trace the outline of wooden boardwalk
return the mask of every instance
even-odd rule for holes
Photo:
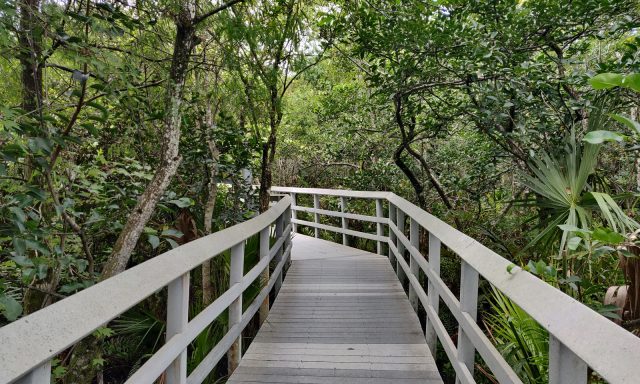
[[[280,292],[272,307],[271,312],[228,383],[301,383],[312,384],[339,383],[344,384],[443,383],[427,346],[418,320],[386,257],[298,234],[293,239],[292,263]]]

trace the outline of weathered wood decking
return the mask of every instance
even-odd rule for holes
[[[424,338],[418,319],[411,306],[386,257],[298,234],[293,239],[292,263],[279,294],[268,317],[228,383],[360,383],[364,384],[401,383],[442,383],[439,374]]]

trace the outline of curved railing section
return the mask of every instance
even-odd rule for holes
[[[549,332],[549,384],[587,384],[589,367],[609,383],[616,384],[637,383],[640,378],[640,339],[584,305],[508,261],[473,239],[393,193],[301,188],[273,187],[272,193],[290,195],[293,201],[291,221],[296,232],[298,226],[313,227],[317,238],[321,229],[341,234],[343,243],[348,246],[348,235],[376,241],[378,253],[382,254],[383,245],[387,244],[388,256],[400,280],[409,283],[409,298],[415,310],[421,304],[426,314],[426,340],[435,356],[436,342],[440,342],[455,371],[458,383],[475,383],[473,376],[477,351],[499,383],[522,383],[518,377],[477,323],[479,280],[483,278],[513,301]],[[459,257],[461,264],[461,278],[459,298],[449,289],[440,276],[440,258],[443,245]],[[457,344],[450,338],[439,316],[440,299],[455,318],[459,328]],[[348,212],[349,201],[358,199],[375,200],[376,216]],[[376,234],[349,229],[349,219],[375,223]],[[331,196],[339,199],[340,212],[321,208],[320,196]],[[424,256],[419,249],[420,231],[428,232],[428,253]],[[320,219],[322,215],[341,218],[341,227],[323,224]],[[314,207],[295,204],[300,195],[311,195]],[[297,219],[300,211],[313,215],[313,221]],[[418,279],[421,271],[426,278],[426,291]]]
[[[52,305],[1,328],[0,333],[0,383],[50,384],[51,380],[51,359],[135,305],[163,288],[168,286],[166,343],[129,378],[126,383],[152,383],[165,372],[165,384],[180,383],[200,384],[226,353],[231,370],[238,365],[241,357],[241,332],[259,309],[263,320],[269,308],[269,293],[273,289],[277,292],[282,282],[283,269],[291,253],[291,199],[285,196],[264,213],[250,220],[191,242],[167,252]],[[230,277],[230,288],[192,319],[188,320],[190,271],[227,250],[231,250]],[[228,330],[222,339],[187,377],[187,347],[202,331],[228,308],[229,312]],[[260,261],[244,275],[244,249],[246,240],[259,233],[260,239]],[[243,312],[243,293],[260,275],[263,286],[260,293]],[[275,265],[269,278],[270,265],[273,260]],[[275,243],[271,244],[271,234],[275,235]]]

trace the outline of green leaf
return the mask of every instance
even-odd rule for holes
[[[582,140],[591,144],[601,144],[604,142],[622,142],[625,137],[615,132],[603,130],[598,130],[596,131],[592,131],[586,134]]]
[[[625,241],[625,237],[622,235],[608,228],[596,228],[593,232],[592,237],[593,239],[603,243],[610,244],[619,244]]]
[[[42,280],[42,279],[46,278],[48,269],[48,265],[44,263],[41,263],[37,265],[37,269],[36,272],[38,279]]]
[[[16,206],[11,206],[13,207],[9,207],[9,211],[13,213],[14,217],[20,222],[23,223],[26,221],[27,217],[25,213],[21,208]]]
[[[152,235],[148,235],[148,241],[151,245],[153,249],[155,249],[159,246],[160,242],[160,240],[158,236]]]
[[[611,117],[620,123],[626,126],[636,133],[640,135],[640,123],[639,123],[631,118],[630,116],[622,114],[611,114]]]
[[[185,208],[194,205],[194,201],[191,199],[187,197],[181,197],[183,198],[168,201],[168,203],[174,204],[180,208]]]
[[[46,154],[50,154],[53,148],[53,144],[51,140],[44,138],[40,137],[30,138],[28,144],[30,149],[35,153],[42,151]]]
[[[93,332],[93,336],[99,339],[104,339],[108,337],[112,336],[116,333],[110,328],[105,326],[98,328]]]
[[[105,361],[103,358],[99,357],[97,358],[93,358],[91,362],[92,366],[96,367],[100,367],[104,366]]]
[[[34,265],[33,261],[27,257],[22,255],[18,255],[11,258],[16,264],[24,268],[27,267],[33,267]]]
[[[24,239],[15,237],[13,239],[13,243],[15,251],[18,256],[23,256],[26,250],[26,243]]]
[[[14,321],[21,315],[23,310],[21,305],[18,301],[11,297],[4,294],[0,294],[0,312],[6,319],[10,321]]]
[[[620,312],[620,308],[614,305],[604,305],[596,309],[596,313],[597,312],[606,317],[613,319],[622,319],[618,313],[619,310]]]
[[[182,237],[183,235],[183,233],[175,229],[167,229],[162,231],[161,236],[169,236]]]
[[[579,237],[573,237],[569,239],[567,243],[567,248],[574,251],[578,248],[580,244],[582,239]]]
[[[50,252],[46,245],[38,241],[28,239],[24,241],[28,249],[31,249],[40,252],[42,255],[47,256],[51,253]]]
[[[56,366],[56,367],[52,369],[52,376],[57,379],[59,379],[65,376],[67,372],[67,368],[63,366]]]
[[[7,144],[0,148],[0,157],[8,161],[16,162],[18,158],[22,157],[28,153],[25,147],[17,143],[11,143]]]
[[[179,244],[174,240],[170,238],[165,238],[166,241],[171,245],[172,249],[179,247]]]
[[[637,92],[640,92],[640,73],[634,73],[628,75],[624,77],[622,84],[625,88],[631,89]]]
[[[586,234],[590,234],[592,232],[591,231],[579,228],[579,227],[573,225],[567,224],[562,224],[557,227],[566,232],[573,232]]]
[[[601,73],[589,79],[589,82],[592,87],[597,90],[604,89],[609,89],[617,86],[621,86],[624,78],[623,74],[609,73]]]
[[[143,232],[146,234],[150,234],[155,235],[159,232],[155,229],[150,227],[144,227]]]

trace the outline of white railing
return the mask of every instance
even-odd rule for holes
[[[143,300],[166,286],[168,286],[166,343],[129,378],[126,383],[151,383],[164,373],[166,384],[197,384],[202,382],[226,353],[231,371],[238,365],[241,357],[241,332],[259,309],[262,320],[269,308],[268,295],[273,288],[277,294],[282,282],[283,269],[291,254],[291,199],[284,197],[263,214],[245,222],[178,247],[17,321],[0,328],[0,383],[45,384],[51,383],[51,359],[61,352]],[[190,271],[227,250],[231,250],[230,288],[192,319],[188,320]],[[187,378],[187,346],[227,308],[229,312],[228,330],[222,339]],[[259,233],[260,239],[259,262],[244,275],[244,249],[247,239]],[[242,294],[259,276],[263,277],[263,286],[259,294],[243,312]],[[271,230],[274,225],[275,243],[270,245]],[[270,261],[275,261],[275,268],[269,278]]]
[[[475,383],[473,378],[476,351],[480,355],[499,383],[522,383],[477,323],[479,277],[485,279],[519,306],[549,332],[549,384],[587,384],[588,366],[611,384],[640,383],[640,342],[638,338],[582,304],[517,266],[508,271],[512,263],[466,235],[393,193],[319,189],[274,187],[271,192],[290,195],[293,201],[291,221],[296,232],[298,226],[313,227],[316,238],[324,230],[342,234],[345,246],[349,235],[376,241],[378,253],[382,253],[382,244],[388,244],[389,259],[396,270],[400,281],[409,281],[409,298],[415,310],[421,303],[426,313],[426,341],[435,355],[436,341],[440,342],[455,371],[458,383]],[[461,278],[459,300],[440,278],[440,254],[443,245],[459,256],[461,263]],[[441,299],[459,324],[457,344],[450,338],[439,316],[439,303]],[[346,208],[349,199],[364,199],[375,200],[376,216],[348,213]],[[348,229],[348,219],[376,223],[376,234]],[[340,212],[321,209],[320,196],[330,196],[340,199]],[[419,250],[420,227],[429,234],[428,253],[426,257]],[[313,200],[313,208],[296,205],[298,195],[311,195]],[[341,218],[341,227],[319,223],[322,215]],[[296,217],[299,212],[313,213],[313,221],[301,220]],[[419,281],[420,270],[426,275],[427,287],[426,292]],[[388,226],[388,236],[384,235],[384,225]],[[404,259],[409,254],[409,263]]]

